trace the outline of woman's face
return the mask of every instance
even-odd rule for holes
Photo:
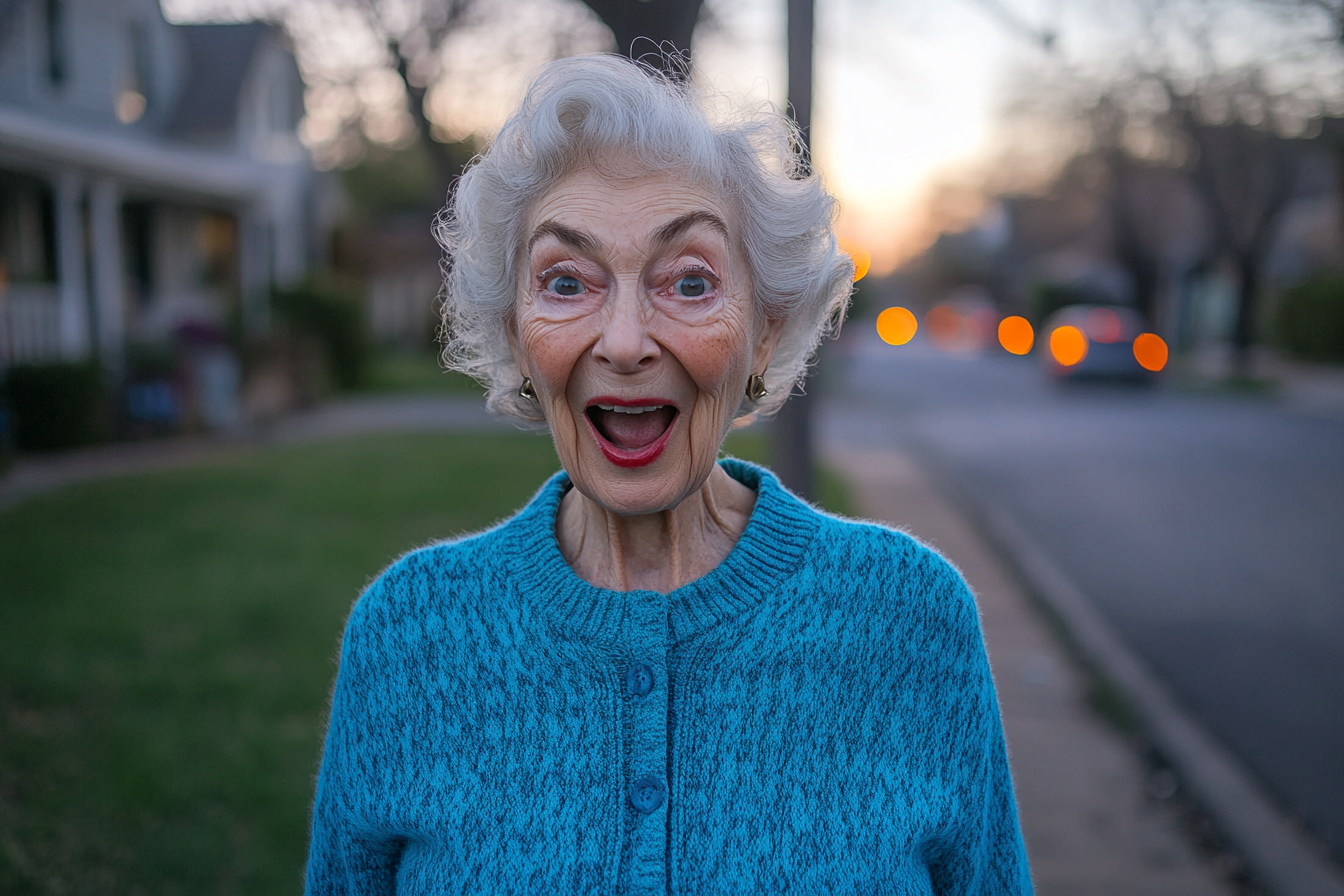
[[[780,322],[757,320],[747,270],[728,207],[713,191],[686,177],[665,172],[621,176],[584,167],[561,180],[537,205],[531,216],[511,343],[523,374],[530,377],[550,427],[562,465],[582,493],[610,511],[627,515],[669,509],[701,486],[712,471],[723,438],[741,402],[749,375],[764,372],[778,339]]]

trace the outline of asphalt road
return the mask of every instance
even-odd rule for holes
[[[1179,392],[1164,388],[1061,388],[1045,381],[1033,362],[1002,353],[955,355],[920,346],[888,347],[872,336],[856,339],[826,359],[819,436],[856,445],[895,444],[924,455],[961,488],[1009,513],[1086,593],[1192,714],[1227,745],[1310,830],[1344,860],[1344,421],[1293,412],[1266,398]]]

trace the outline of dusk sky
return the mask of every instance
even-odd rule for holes
[[[841,234],[873,253],[875,270],[887,270],[928,243],[941,220],[931,212],[931,198],[948,185],[977,185],[999,166],[1005,139],[1000,111],[1050,72],[1095,69],[1107,59],[1137,53],[1131,13],[1146,1],[1115,5],[1083,0],[944,0],[935,4],[880,0],[817,0],[816,96],[814,102],[814,159],[842,203]],[[554,52],[555,34],[565,32],[570,50],[601,49],[609,38],[573,0],[495,0],[497,12],[483,25],[457,34],[446,47],[444,87],[431,98],[435,117],[450,135],[491,134],[519,96],[529,72]],[[707,0],[715,25],[696,32],[696,75],[730,95],[783,107],[785,96],[785,0]],[[304,0],[164,0],[165,11],[172,19],[239,18],[287,9],[299,38],[300,56],[309,74],[357,65],[378,51],[350,22],[333,15],[296,15]],[[356,88],[311,89],[304,134],[315,145],[332,132],[354,93],[376,113],[365,117],[365,132],[385,140],[408,134],[411,125],[394,75],[368,75]],[[1237,13],[1254,3],[1218,9],[1225,56],[1248,57],[1266,32],[1261,13]],[[1047,158],[1069,138],[1063,132],[1031,135],[1040,157]],[[1046,30],[1060,35],[1049,53],[1035,37]]]

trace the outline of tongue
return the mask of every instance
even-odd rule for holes
[[[620,448],[630,450],[643,448],[653,443],[664,433],[670,424],[674,413],[670,407],[664,407],[654,411],[650,411],[639,414],[630,414],[611,411],[600,411],[601,428],[607,439]]]

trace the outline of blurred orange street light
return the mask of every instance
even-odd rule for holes
[[[1034,343],[1034,332],[1030,323],[1024,318],[1020,316],[1010,316],[1003,319],[998,325],[998,338],[1003,348],[1014,355],[1025,355],[1029,353]]]
[[[1087,337],[1076,327],[1069,325],[1064,325],[1052,330],[1049,339],[1050,351],[1056,362],[1065,367],[1076,365],[1086,356],[1088,349]]]
[[[887,343],[891,345],[904,345],[912,339],[918,328],[918,323],[913,313],[904,307],[894,306],[886,309],[878,315],[876,326],[879,336]]]
[[[1134,355],[1139,364],[1148,371],[1157,372],[1164,368],[1168,359],[1168,346],[1162,338],[1152,333],[1142,333],[1134,339],[1133,346]]]

